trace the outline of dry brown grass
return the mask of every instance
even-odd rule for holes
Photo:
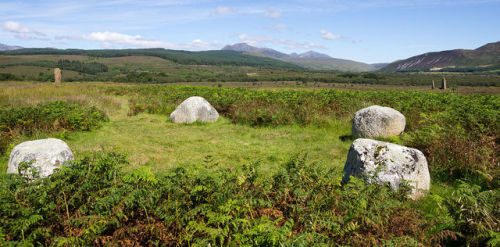
[[[44,102],[59,100],[63,100],[72,103],[95,106],[103,110],[109,115],[111,115],[118,110],[119,110],[123,102],[119,99],[111,96],[105,95],[103,91],[106,89],[108,84],[104,83],[64,83],[60,86],[56,86],[52,83],[15,82],[0,82],[0,105],[7,105],[11,107],[34,105]]]

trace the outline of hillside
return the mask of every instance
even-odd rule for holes
[[[170,50],[158,48],[150,49],[136,49],[106,50],[92,50],[70,49],[64,49],[33,48],[29,49],[20,49],[0,52],[0,55],[77,55],[93,57],[108,57],[143,56],[149,56],[162,58],[179,64],[192,65],[222,65],[243,66],[262,67],[280,69],[301,69],[298,66],[275,59],[267,57],[260,57],[248,55],[233,51],[202,51],[196,52],[177,50]]]
[[[390,63],[372,63],[374,64],[370,64],[374,70],[378,70],[383,68],[389,64]]]
[[[440,71],[463,72],[468,72],[483,71],[496,70],[500,69],[500,42],[496,42],[487,44],[474,50],[458,49],[427,53],[394,62],[384,67],[381,71],[385,72],[408,71]]]
[[[314,70],[332,70],[348,72],[366,72],[376,70],[373,66],[364,63],[343,59],[333,58],[325,54],[319,53],[314,51],[310,51],[299,54],[295,53],[287,54],[268,48],[260,48],[249,45],[245,43],[240,43],[232,45],[226,45],[222,50],[228,51],[228,50],[251,54],[260,54],[266,56],[275,58],[288,63],[294,64],[301,67]]]
[[[290,55],[268,48],[259,48],[251,46],[245,43],[237,43],[239,44],[230,45],[226,45],[226,46],[222,48],[222,50],[227,51],[235,51],[242,52],[255,53],[264,55],[275,58],[282,58],[287,57]]]
[[[365,72],[374,70],[372,66],[368,64],[358,62],[350,60],[340,59],[328,57],[288,57],[280,60],[290,63],[295,64],[302,67],[314,70],[333,70],[347,72]]]
[[[331,58],[331,57],[325,54],[320,53],[313,51],[307,51],[309,52],[300,53],[302,54],[292,53],[290,55],[291,57],[306,58]]]
[[[0,43],[0,51],[9,50],[14,50],[21,49],[24,47],[18,46],[12,46]]]

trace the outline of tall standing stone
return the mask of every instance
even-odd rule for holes
[[[60,85],[62,80],[61,69],[57,68],[55,68],[54,71],[54,77],[55,81],[54,81],[56,85]]]
[[[446,90],[447,86],[447,82],[445,77],[443,75],[441,83],[441,89]]]
[[[431,89],[435,89],[435,82],[436,81],[432,80],[432,85]]]

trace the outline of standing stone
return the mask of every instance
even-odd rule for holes
[[[401,134],[404,130],[406,122],[403,114],[392,108],[375,105],[359,110],[355,115],[352,122],[352,132],[353,136],[358,137],[370,138],[385,137],[395,136]]]
[[[54,75],[55,83],[56,85],[60,85],[62,80],[61,70],[59,68],[55,68],[54,71]]]
[[[435,82],[436,81],[432,80],[432,85],[431,89],[435,89]]]
[[[447,88],[447,82],[445,77],[443,75],[441,82],[441,87],[440,89],[446,90]]]
[[[64,141],[53,138],[43,139],[32,141],[26,141],[14,147],[10,155],[7,173],[18,173],[18,167],[21,162],[28,162],[26,163],[34,162],[30,165],[34,168],[38,169],[39,175],[42,178],[50,176],[54,171],[57,168],[69,160],[73,160],[74,158],[73,154],[68,145]],[[31,173],[29,171],[25,171],[22,175],[29,178],[33,178]]]
[[[196,121],[201,122],[214,122],[218,120],[219,115],[216,109],[212,107],[210,103],[203,98],[198,96],[193,96],[185,100],[171,113],[170,118],[172,122],[177,123],[192,123]]]
[[[380,184],[388,182],[393,190],[397,190],[404,179],[413,187],[410,195],[413,199],[417,199],[426,193],[430,188],[430,176],[427,161],[422,152],[416,149],[385,142],[368,139],[356,139],[351,146],[348,155],[344,168],[344,172],[343,183],[349,182],[351,176],[359,177],[370,183]]]

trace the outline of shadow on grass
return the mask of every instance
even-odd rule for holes
[[[339,136],[339,139],[343,142],[347,142],[347,141],[351,142],[355,140],[356,138],[355,136],[351,135],[341,135],[343,136]]]

